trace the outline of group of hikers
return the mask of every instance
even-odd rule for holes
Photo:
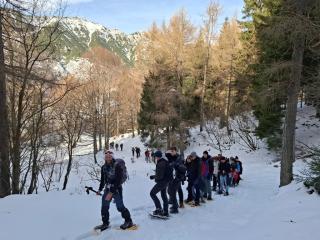
[[[207,201],[213,200],[212,195],[213,191],[219,194],[229,195],[229,187],[238,185],[241,179],[242,169],[242,164],[238,157],[230,157],[229,159],[219,154],[213,157],[209,155],[207,151],[203,151],[203,156],[199,157],[196,152],[192,152],[185,160],[177,151],[177,147],[171,147],[164,155],[159,149],[153,153],[156,165],[155,174],[149,177],[156,182],[150,193],[156,209],[150,215],[161,218],[168,218],[169,214],[175,214],[179,213],[179,208],[184,208],[184,203],[188,204],[195,207]],[[122,184],[126,179],[126,169],[123,160],[115,159],[111,151],[105,151],[105,163],[101,168],[101,179],[98,194],[104,189],[102,196],[102,204],[101,208],[102,224],[96,227],[96,229],[104,230],[109,227],[109,207],[112,199],[125,221],[120,227],[122,229],[127,229],[134,226],[129,210],[123,205]],[[182,186],[185,182],[187,180],[187,189],[188,195],[185,201]],[[162,205],[157,195],[160,192],[163,203]],[[169,212],[169,204],[171,206]]]
[[[117,152],[119,149],[120,146],[120,150],[123,151],[123,147],[124,147],[123,143],[118,144],[118,143],[111,142],[109,145],[110,145],[110,149],[116,149]]]
[[[136,158],[139,158],[141,155],[141,149],[138,147],[132,147],[132,157],[135,157],[136,154]]]

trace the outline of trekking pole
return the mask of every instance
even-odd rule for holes
[[[89,187],[85,186],[86,190],[86,192],[88,195],[90,191],[95,192],[93,193],[97,193],[96,194],[101,196],[102,194],[99,192],[95,190],[91,187]]]

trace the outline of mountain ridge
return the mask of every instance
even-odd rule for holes
[[[131,34],[127,34],[117,29],[110,29],[103,25],[80,17],[64,17],[60,20],[59,29],[61,34],[57,40],[59,55],[63,64],[67,64],[71,61],[82,57],[83,54],[94,47],[102,47],[107,49],[114,53],[121,58],[123,62],[129,65],[133,65],[135,58],[135,49],[141,37],[142,33],[136,32]],[[57,18],[53,18],[51,22],[58,21]]]

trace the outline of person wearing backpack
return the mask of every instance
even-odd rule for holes
[[[150,178],[151,180],[155,180],[156,184],[155,185],[152,189],[150,193],[150,195],[155,205],[156,209],[157,210],[153,211],[153,215],[159,217],[167,217],[169,216],[168,209],[168,204],[167,189],[169,181],[173,178],[172,170],[167,159],[162,158],[162,153],[159,149],[154,153],[156,164],[156,168],[155,175],[151,175]],[[162,209],[161,204],[157,196],[157,195],[160,191],[163,203],[163,207]]]
[[[170,166],[174,172],[174,176],[169,183],[168,190],[169,195],[172,206],[170,209],[170,213],[175,214],[179,213],[178,209],[179,205],[178,204],[177,198],[177,194],[181,186],[182,181],[185,179],[186,170],[187,170],[186,166],[184,164],[184,160],[177,152],[177,148],[175,147],[171,147],[169,151],[166,152],[166,156],[169,162]],[[180,200],[180,207],[181,205],[181,200],[183,205],[183,197],[179,196]],[[180,193],[181,194],[182,190]]]
[[[101,195],[100,193],[104,188],[104,192],[102,195],[102,202],[101,210],[102,224],[96,227],[96,229],[104,230],[109,227],[109,208],[113,198],[117,208],[125,222],[119,227],[123,230],[134,226],[132,221],[130,212],[125,206],[123,202],[122,186],[123,182],[127,179],[127,172],[123,160],[119,159],[114,159],[113,154],[110,150],[105,153],[105,164],[101,168],[101,177],[98,195]]]

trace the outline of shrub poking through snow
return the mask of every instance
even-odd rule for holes
[[[302,173],[298,176],[298,180],[299,180],[303,181],[305,186],[308,188],[314,188],[320,195],[320,148],[312,147],[313,148],[309,147],[310,155],[311,160],[307,162],[307,168],[300,172]]]

